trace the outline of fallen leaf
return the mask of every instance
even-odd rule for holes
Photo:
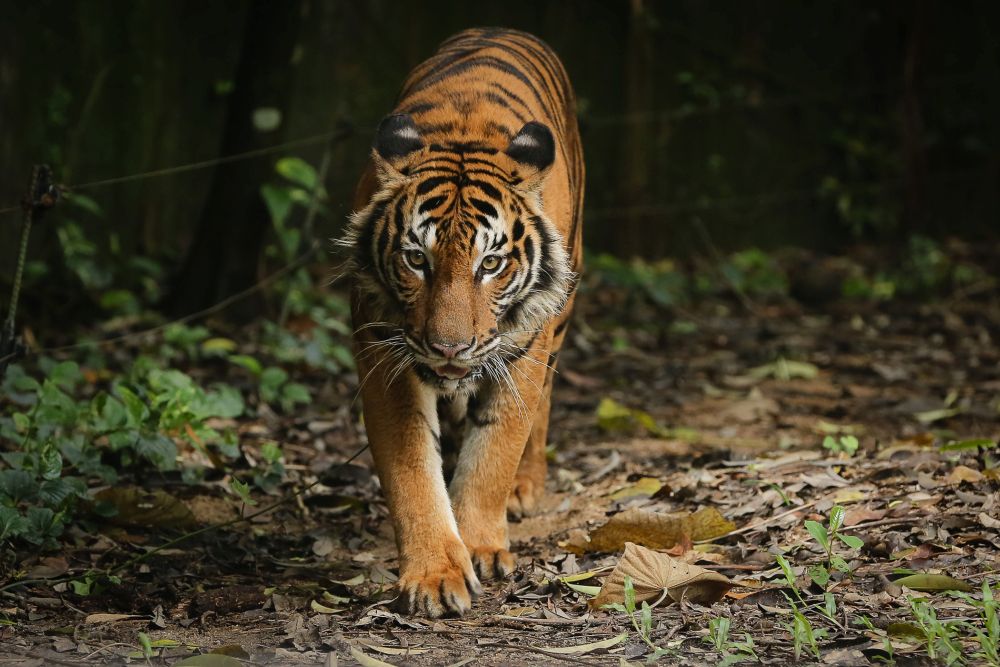
[[[315,600],[310,601],[310,608],[314,611],[321,614],[335,614],[342,613],[344,610],[343,609],[327,607],[327,606],[321,604]]]
[[[373,657],[367,655],[359,649],[352,646],[349,649],[352,657],[363,667],[396,667],[390,663],[385,662]]]
[[[608,552],[620,550],[629,542],[656,549],[667,549],[682,543],[713,539],[725,535],[735,529],[735,524],[725,518],[714,508],[704,508],[692,514],[685,512],[667,514],[634,508],[613,516],[608,522],[591,531],[589,543],[583,544],[571,544],[566,547],[575,552],[574,547],[583,547],[583,551],[577,551],[578,555],[584,552]]]
[[[60,577],[68,572],[69,566],[65,558],[59,557],[49,557],[41,559],[39,563],[32,567],[27,573],[26,578],[31,579],[50,579]]]
[[[979,522],[984,526],[996,530],[1000,530],[1000,521],[996,518],[990,516],[984,512],[980,512],[978,516]]]
[[[545,651],[549,653],[564,654],[584,654],[599,650],[607,649],[621,643],[627,639],[629,633],[623,633],[606,640],[577,645],[560,647],[535,647],[536,649]]]
[[[567,587],[579,593],[593,597],[600,593],[601,587],[599,586],[591,586],[564,582]]]
[[[915,591],[928,592],[936,592],[956,590],[961,591],[972,591],[973,587],[966,582],[954,578],[947,575],[925,574],[911,574],[893,581],[894,585],[905,586]]]
[[[116,514],[107,520],[116,525],[130,527],[186,528],[193,526],[196,522],[191,510],[182,502],[168,493],[159,489],[149,490],[129,486],[124,487],[110,487],[95,494],[95,501],[109,504],[115,508]]]
[[[360,641],[358,643],[368,649],[388,655],[399,655],[403,656],[410,655],[417,655],[429,652],[431,649],[425,648],[383,646]]]
[[[976,483],[981,482],[984,478],[983,474],[979,471],[963,465],[957,465],[945,479],[945,483],[949,485],[955,485],[964,482]]]
[[[698,566],[689,564],[630,542],[626,544],[624,553],[618,564],[605,581],[599,595],[590,602],[592,608],[598,609],[605,605],[624,602],[625,576],[631,577],[636,603],[657,598],[665,594],[674,601],[686,600],[706,604],[719,601],[734,584],[725,576]]]
[[[83,623],[87,625],[105,623],[110,623],[128,620],[135,620],[148,618],[146,616],[125,614],[103,613],[95,613],[87,615]]]
[[[610,497],[615,500],[619,500],[641,496],[651,496],[658,492],[663,486],[661,482],[655,477],[642,477],[634,483],[618,490],[611,494]]]
[[[931,410],[915,413],[914,417],[923,424],[928,424],[947,419],[960,414],[961,410],[957,408],[945,408],[943,409]]]
[[[243,663],[238,659],[228,655],[213,653],[208,653],[189,657],[174,663],[174,667],[242,667]]]
[[[746,372],[750,376],[757,379],[764,379],[770,377],[780,380],[788,380],[797,378],[810,379],[817,377],[819,370],[815,365],[805,362],[790,361],[780,357],[777,361],[750,369]]]

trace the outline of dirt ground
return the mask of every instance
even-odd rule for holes
[[[995,444],[1000,435],[1000,301],[994,291],[930,304],[828,304],[709,302],[668,316],[611,293],[585,293],[560,364],[552,415],[549,491],[540,514],[511,525],[519,569],[510,580],[489,583],[473,611],[464,618],[435,620],[397,616],[388,605],[397,571],[392,533],[368,453],[343,464],[364,442],[351,377],[309,378],[316,399],[310,408],[288,418],[271,413],[239,424],[242,450],[251,458],[264,439],[278,439],[286,455],[286,480],[275,496],[260,495],[248,514],[286,498],[274,511],[171,545],[121,573],[122,582],[83,597],[57,578],[126,561],[183,532],[86,522],[72,529],[63,552],[27,555],[18,570],[33,582],[5,590],[0,610],[11,623],[0,626],[0,664],[21,665],[142,662],[139,632],[150,637],[154,665],[213,651],[217,657],[189,664],[601,665],[640,664],[659,646],[661,664],[718,664],[724,658],[708,639],[711,619],[729,618],[732,641],[749,634],[762,664],[794,664],[816,660],[807,645],[796,659],[789,585],[774,557],[782,553],[791,566],[823,664],[864,665],[894,657],[897,664],[929,664],[926,644],[915,637],[909,596],[928,597],[940,621],[976,618],[972,603],[943,592],[916,592],[894,582],[901,570],[946,575],[970,585],[974,599],[1000,578],[1000,491]],[[635,508],[660,513],[689,513],[713,507],[736,528],[706,541],[687,534],[664,552],[727,576],[735,585],[719,603],[661,603],[654,608],[647,644],[625,613],[589,608],[589,589],[575,590],[559,578],[597,570],[569,583],[599,587],[622,550],[590,553],[586,535],[609,518]],[[821,614],[824,590],[811,581],[807,570],[827,557],[803,522],[824,521],[836,505],[846,508],[843,533],[864,540],[860,549],[835,548],[850,567],[827,583],[837,609]],[[135,482],[176,495],[202,526],[237,518],[240,509],[219,478],[194,487],[158,474]],[[858,440],[854,455],[822,447],[827,436]],[[560,649],[613,639],[626,632],[627,637],[606,648]],[[968,657],[979,647],[970,634],[960,639]]]

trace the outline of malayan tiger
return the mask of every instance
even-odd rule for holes
[[[516,566],[509,548],[507,512],[517,517],[534,511],[544,490],[550,398],[557,355],[566,332],[581,263],[581,217],[584,188],[584,167],[572,88],[557,56],[543,41],[527,33],[504,29],[471,29],[453,36],[407,77],[394,110],[378,126],[368,167],[359,183],[353,212],[342,243],[349,248],[355,350],[365,424],[374,461],[393,521],[400,560],[399,607],[433,617],[465,613],[481,590],[480,578],[508,576]],[[442,461],[451,446],[459,449],[450,484],[446,484]]]

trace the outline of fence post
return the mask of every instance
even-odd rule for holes
[[[11,361],[22,357],[26,350],[15,330],[15,322],[30,233],[33,222],[40,220],[45,211],[54,206],[59,198],[59,189],[52,183],[51,170],[47,165],[34,165],[28,190],[22,202],[23,214],[19,250],[12,282],[7,314],[0,332],[0,381],[4,377],[6,369]]]

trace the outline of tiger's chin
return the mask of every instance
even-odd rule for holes
[[[447,364],[434,367],[430,365],[418,362],[414,367],[415,372],[420,380],[433,388],[439,393],[445,395],[452,395],[471,390],[477,386],[484,373],[483,366],[458,366]]]

